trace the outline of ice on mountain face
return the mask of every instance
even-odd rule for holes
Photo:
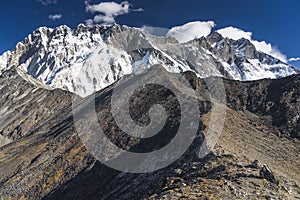
[[[215,43],[211,46],[215,49],[213,51],[217,56],[217,58],[227,70],[226,71],[231,75],[233,79],[245,81],[252,80],[267,78],[278,78],[288,76],[298,72],[288,64],[284,63],[277,59],[262,52],[257,51],[255,47],[249,40],[243,38],[236,40],[226,39],[220,39]]]
[[[228,62],[221,61],[222,66],[224,67],[226,71],[230,74],[230,76],[235,78],[237,80],[242,80],[241,71],[235,66],[237,65],[226,63]]]
[[[188,71],[194,71],[198,77],[223,76],[227,78],[245,81],[266,78],[279,78],[299,72],[290,65],[257,50],[251,41],[243,38],[236,40],[229,39],[216,32],[206,37],[198,38],[183,44],[179,43],[174,39],[154,36],[139,29],[116,25],[110,26],[86,26],[80,23],[74,31],[64,25],[54,29],[41,27],[17,44],[14,51],[4,53],[0,58],[0,70],[15,66],[33,77],[54,88],[59,88],[73,92],[82,96],[86,96],[111,84],[126,74],[138,74],[155,64],[161,64],[168,72],[177,73]]]
[[[65,85],[67,90],[74,92],[82,96],[86,96],[107,86],[113,83],[126,74],[132,74],[131,58],[126,52],[114,49],[112,46],[101,46],[96,49],[82,64],[83,65],[78,65],[72,66],[71,75],[64,75],[64,77],[72,77],[69,85]],[[65,81],[58,83],[63,85]],[[59,76],[57,80],[62,80]]]
[[[174,73],[178,73],[186,71],[191,70],[191,69],[178,61],[177,61],[162,51],[157,49],[153,49],[155,50],[145,50],[143,54],[140,50],[139,53],[144,57],[140,60],[136,60],[133,64],[133,73],[135,74],[139,74],[143,72],[145,70],[156,64],[160,64],[161,65],[169,72]]]
[[[151,54],[149,53],[151,52],[147,52],[145,56],[142,59],[137,61],[132,64],[132,72],[137,75],[141,73],[147,69],[151,67],[151,65],[156,64],[157,64],[154,59],[153,61]]]
[[[12,61],[8,62],[8,66],[17,66],[25,71],[32,76],[55,88],[70,88],[69,85],[72,79],[70,71],[72,65],[82,63],[93,52],[96,47],[103,45],[103,41],[99,31],[97,33],[97,27],[86,32],[79,32],[76,30],[72,30],[66,26],[61,26],[55,29],[51,29],[43,27],[38,29],[28,36],[22,43],[18,43],[16,48],[12,56]]]
[[[7,64],[10,60],[11,54],[12,54],[11,51],[8,51],[4,53],[0,56],[0,72],[8,67]]]

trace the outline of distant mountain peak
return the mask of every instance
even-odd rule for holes
[[[97,83],[94,89],[98,90],[114,82],[125,74],[129,74],[149,68],[154,64],[161,64],[170,72],[194,71],[199,77],[218,76],[223,76],[227,78],[245,81],[267,78],[278,78],[287,76],[300,72],[296,68],[256,49],[254,45],[247,39],[243,38],[236,40],[225,38],[218,32],[213,32],[211,35],[180,44],[171,38],[157,37],[144,32],[139,29],[117,24],[101,26],[97,25],[89,26],[80,23],[74,30],[65,25],[54,28],[40,27],[22,41],[18,43],[13,51],[4,53],[0,58],[0,69],[13,67],[14,66],[23,70],[28,74],[37,79],[54,88],[61,88],[75,93],[76,87],[73,80],[74,72],[87,67],[85,72],[90,79],[95,79]],[[80,94],[84,96],[88,94]]]

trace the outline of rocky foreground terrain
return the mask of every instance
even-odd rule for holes
[[[110,168],[95,159],[89,152],[81,141],[74,123],[72,108],[72,101],[74,94],[58,89],[51,89],[21,72],[19,69],[12,68],[3,72],[0,77],[0,111],[1,115],[0,150],[0,199],[207,199],[300,199],[300,161],[299,157],[300,145],[300,75],[294,75],[276,80],[266,79],[255,81],[243,82],[214,77],[203,79],[198,78],[193,72],[186,72],[184,75],[195,90],[200,111],[197,135],[189,149],[174,163],[157,171],[146,173],[133,173],[121,172]],[[99,123],[108,138],[120,148],[135,152],[148,152],[162,147],[170,142],[176,133],[180,124],[180,108],[174,94],[165,88],[154,85],[145,88],[131,98],[131,116],[138,123],[147,124],[149,108],[161,99],[168,115],[165,126],[158,135],[145,139],[131,137],[119,129],[111,113],[111,94],[116,83],[95,93],[95,108]],[[205,157],[199,157],[199,153],[210,137],[211,118],[213,114],[220,121],[224,120],[224,127],[217,140],[215,145]],[[216,83],[223,82],[226,93],[226,101],[216,101],[217,95],[209,96],[207,83]],[[156,75],[168,77],[175,89],[185,91],[171,73],[164,71]],[[84,98],[78,97],[80,104],[75,105],[82,109],[93,102],[93,96]],[[225,119],[223,115],[213,111],[214,107],[226,111]],[[85,124],[88,128],[93,122]]]

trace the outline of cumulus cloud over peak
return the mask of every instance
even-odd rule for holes
[[[217,32],[221,34],[224,37],[231,38],[229,39],[237,40],[243,38],[250,40],[251,43],[255,46],[257,50],[268,54],[284,62],[287,62],[287,57],[283,54],[275,47],[271,45],[271,44],[264,41],[257,41],[252,39],[252,34],[251,32],[247,32],[237,28],[233,27],[228,27],[221,29],[217,30]]]
[[[243,38],[250,40],[251,40],[252,34],[251,32],[247,32],[237,28],[233,27],[229,26],[231,27],[227,27],[222,29],[217,30],[217,32],[221,34],[224,37],[231,38],[229,39],[237,40]]]
[[[131,9],[132,5],[128,3],[130,2],[124,1],[120,3],[112,2],[102,2],[98,4],[90,5],[86,0],[86,12],[90,12],[94,14],[95,13],[99,13],[94,16],[93,20],[95,23],[110,24],[115,22],[115,18],[120,15],[124,15],[135,11],[143,11],[141,8],[137,9]]]
[[[211,30],[215,27],[215,23],[212,21],[196,21],[194,22],[190,22],[180,26],[176,26],[172,28],[165,34],[169,37],[173,37],[177,39],[181,43],[187,42],[196,38],[199,38],[203,36],[208,36],[211,32]],[[255,46],[257,50],[268,54],[284,62],[287,62],[287,57],[283,54],[275,47],[269,43],[263,41],[259,41],[252,39],[252,32],[246,31],[231,26],[229,27],[223,28],[216,31],[223,36],[231,39],[236,40],[243,38],[247,39]]]
[[[59,19],[62,18],[62,14],[52,14],[54,15],[51,14],[47,17],[50,19],[54,21]]]
[[[300,57],[296,57],[298,58],[290,58],[289,61],[291,62],[300,61]]]
[[[212,21],[205,21],[207,22],[201,21],[193,21],[195,22],[190,22],[180,26],[176,26],[172,28],[167,32],[167,36],[169,37],[173,37],[175,38],[181,43],[187,42],[196,38],[199,38],[203,36],[208,36],[211,32],[212,29],[215,25],[216,24]]]

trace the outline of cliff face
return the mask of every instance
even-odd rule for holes
[[[186,197],[192,199],[211,199],[215,198],[236,199],[292,199],[300,196],[299,161],[299,94],[300,83],[298,75],[276,80],[268,79],[250,82],[242,82],[213,77],[200,80],[192,71],[184,74],[196,93],[195,99],[199,106],[199,124],[195,139],[186,152],[174,163],[157,171],[138,174],[117,171],[106,166],[95,159],[82,142],[73,116],[72,97],[68,92],[42,87],[37,81],[29,82],[24,80],[17,71],[11,70],[1,74],[0,81],[7,84],[1,90],[2,109],[6,108],[11,115],[6,114],[5,126],[0,135],[12,141],[0,148],[0,196],[4,199],[43,199],[172,199]],[[122,149],[134,152],[149,152],[167,145],[175,137],[181,122],[180,108],[175,94],[156,84],[144,87],[132,96],[130,102],[130,115],[139,125],[146,125],[150,122],[148,112],[151,106],[160,103],[164,106],[167,116],[166,123],[161,132],[153,137],[145,139],[137,138],[124,133],[118,126],[111,112],[111,99],[116,83],[92,95],[78,101],[80,109],[87,108],[84,106],[94,104],[98,121],[109,140]],[[224,120],[224,126],[209,154],[203,158],[199,157],[199,153],[205,146],[203,142],[209,144],[211,120],[213,115],[215,120]],[[218,92],[210,96],[208,83],[223,82],[226,93],[226,101],[218,101]],[[163,71],[156,76],[166,77],[175,89],[185,93],[188,100],[189,92],[178,81],[174,74]],[[85,123],[86,127],[93,127],[93,121]],[[226,112],[225,116],[219,113],[217,107]],[[88,111],[84,116],[90,116]],[[14,94],[15,87],[19,88]]]

